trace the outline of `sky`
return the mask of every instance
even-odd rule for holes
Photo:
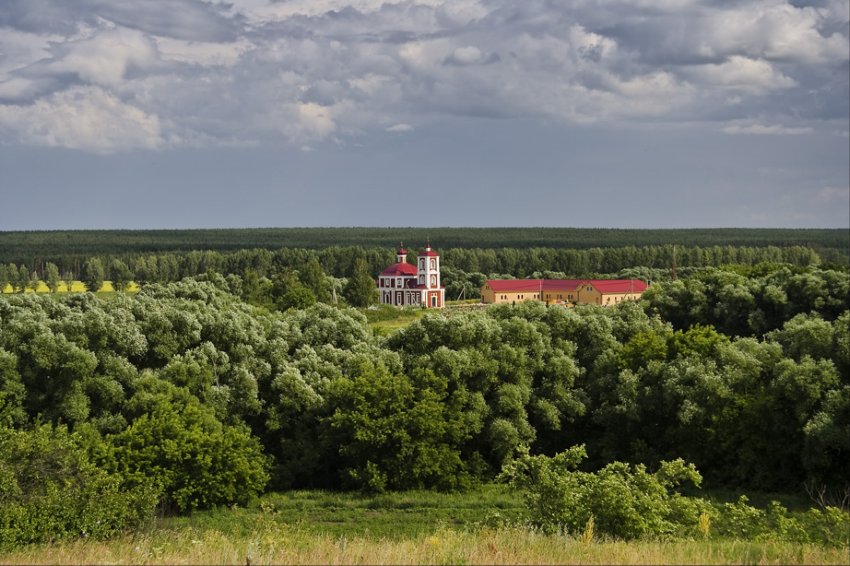
[[[0,0],[0,230],[328,226],[549,226],[645,228],[702,227],[850,227],[850,0],[789,1],[781,0],[273,0]]]

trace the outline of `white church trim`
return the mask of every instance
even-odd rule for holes
[[[396,263],[388,267],[379,275],[377,283],[380,293],[380,303],[397,306],[420,306],[426,308],[443,308],[445,304],[445,288],[441,285],[440,270],[440,255],[432,249],[429,243],[419,255],[416,266],[407,262],[407,252],[402,245],[398,250]]]

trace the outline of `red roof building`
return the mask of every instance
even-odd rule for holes
[[[486,303],[515,303],[530,300],[542,301],[548,304],[563,304],[567,305],[584,304],[611,305],[628,300],[638,300],[647,287],[646,283],[638,279],[620,280],[587,280],[575,279],[567,280],[539,279],[529,280],[487,280],[481,290],[482,301]]]
[[[407,264],[407,251],[402,245],[397,252],[397,262],[391,265],[381,272],[377,281],[381,303],[399,306],[418,306],[428,308],[443,308],[445,304],[445,288],[441,285],[440,274],[440,255],[428,245],[423,252],[419,254],[417,265]]]

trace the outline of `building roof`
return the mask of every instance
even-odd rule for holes
[[[551,279],[521,279],[517,280],[487,280],[486,285],[495,292],[522,292],[543,291],[552,292],[563,291],[570,292],[574,291],[583,284],[590,284],[603,294],[636,293],[641,293],[647,288],[646,283],[640,280],[593,280],[571,279],[567,280]]]
[[[417,267],[406,262],[399,262],[388,267],[379,275],[384,276],[417,276]]]
[[[547,291],[574,291],[584,280],[556,280],[526,279],[524,280],[487,280],[486,283],[494,292],[517,292],[538,291],[542,290]]]
[[[430,248],[426,248],[420,255],[419,253],[419,257],[439,257],[439,254],[431,249]]]
[[[648,287],[644,281],[636,279],[629,280],[591,280],[590,283],[599,291],[603,294],[637,293],[641,293]]]

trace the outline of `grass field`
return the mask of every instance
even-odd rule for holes
[[[27,288],[25,293],[50,293],[48,286],[43,281],[39,281],[36,289]],[[85,285],[80,281],[73,281],[71,287],[70,292],[79,293],[86,292]],[[105,281],[98,293],[114,293],[115,291],[111,281]],[[126,292],[133,293],[138,292],[139,288],[135,282],[131,282],[128,286]],[[57,289],[57,293],[68,293],[69,291],[65,282],[61,282]],[[11,285],[7,284],[0,292],[10,294],[15,292]]]
[[[359,564],[724,564],[847,564],[848,550],[779,542],[753,542],[706,540],[644,541],[628,542],[545,535],[518,525],[522,514],[520,497],[503,486],[491,485],[466,494],[444,494],[413,492],[366,497],[353,494],[299,491],[267,495],[247,508],[219,509],[181,518],[159,519],[148,528],[104,542],[83,540],[61,544],[34,546],[0,556],[0,564],[81,564],[85,563],[164,564]]]
[[[413,308],[399,308],[388,305],[379,305],[369,308],[359,309],[366,317],[369,325],[376,334],[384,336],[388,335],[397,329],[405,327],[414,321],[425,315],[428,311],[427,309]]]

